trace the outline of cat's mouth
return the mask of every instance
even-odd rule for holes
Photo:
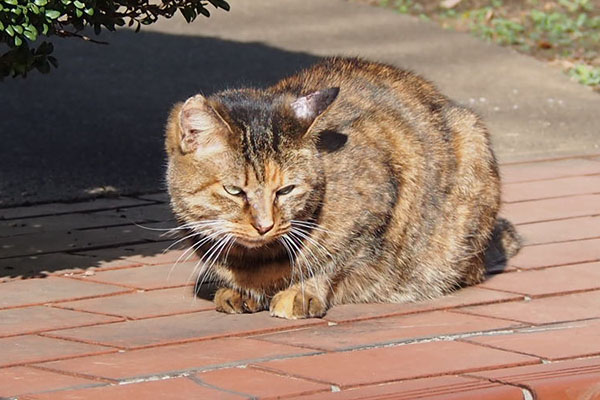
[[[236,242],[248,248],[253,248],[251,249],[262,247],[276,240],[277,238],[272,236],[268,237],[259,238],[255,238],[236,236]]]

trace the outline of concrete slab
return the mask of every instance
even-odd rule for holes
[[[3,106],[0,111],[0,206],[88,197],[105,190],[128,194],[161,190],[163,183],[162,129],[170,104],[198,92],[206,93],[242,84],[265,86],[328,55],[357,55],[410,68],[432,80],[450,97],[475,109],[488,121],[500,160],[506,162],[579,154],[600,154],[599,114],[600,96],[571,81],[559,71],[533,59],[459,33],[444,30],[432,24],[388,10],[342,0],[290,0],[283,2],[256,0],[252,2],[232,2],[232,12],[215,11],[210,19],[202,18],[190,25],[177,18],[159,23],[138,34],[127,31],[104,35],[110,46],[100,46],[73,40],[56,42],[61,67],[49,75],[32,74],[27,80],[6,81],[0,95]]]

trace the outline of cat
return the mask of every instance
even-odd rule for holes
[[[500,185],[498,169],[485,126],[477,115],[445,97],[429,82],[411,72],[356,58],[329,58],[266,89],[226,90],[206,98],[199,94],[174,106],[168,119],[165,144],[168,157],[167,178],[172,208],[202,258],[200,275],[216,280],[220,286],[213,297],[217,310],[228,313],[255,312],[268,309],[272,316],[290,319],[322,317],[332,305],[371,302],[401,303],[435,298],[466,285],[476,284],[484,280],[486,258],[493,249],[495,259],[510,257],[519,250],[519,238],[511,223],[496,217],[500,203]]]

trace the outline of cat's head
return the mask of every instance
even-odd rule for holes
[[[318,187],[323,184],[313,128],[317,120],[337,97],[339,88],[329,88],[300,97],[282,94],[271,94],[254,90],[226,91],[207,98],[197,95],[174,107],[167,128],[166,147],[169,158],[167,180],[173,208],[179,219],[191,229],[219,239],[231,235],[235,242],[249,248],[257,248],[274,241],[289,230],[292,220],[306,218],[318,207]]]

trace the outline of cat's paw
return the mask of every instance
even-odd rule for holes
[[[296,319],[316,317],[321,317],[325,315],[328,307],[321,299],[307,291],[303,293],[301,289],[293,288],[278,292],[272,299],[270,303],[270,315],[273,316],[288,319]]]
[[[233,314],[238,313],[254,313],[262,310],[263,308],[260,304],[250,297],[243,294],[236,290],[228,288],[219,288],[215,294],[214,301],[217,311]]]

